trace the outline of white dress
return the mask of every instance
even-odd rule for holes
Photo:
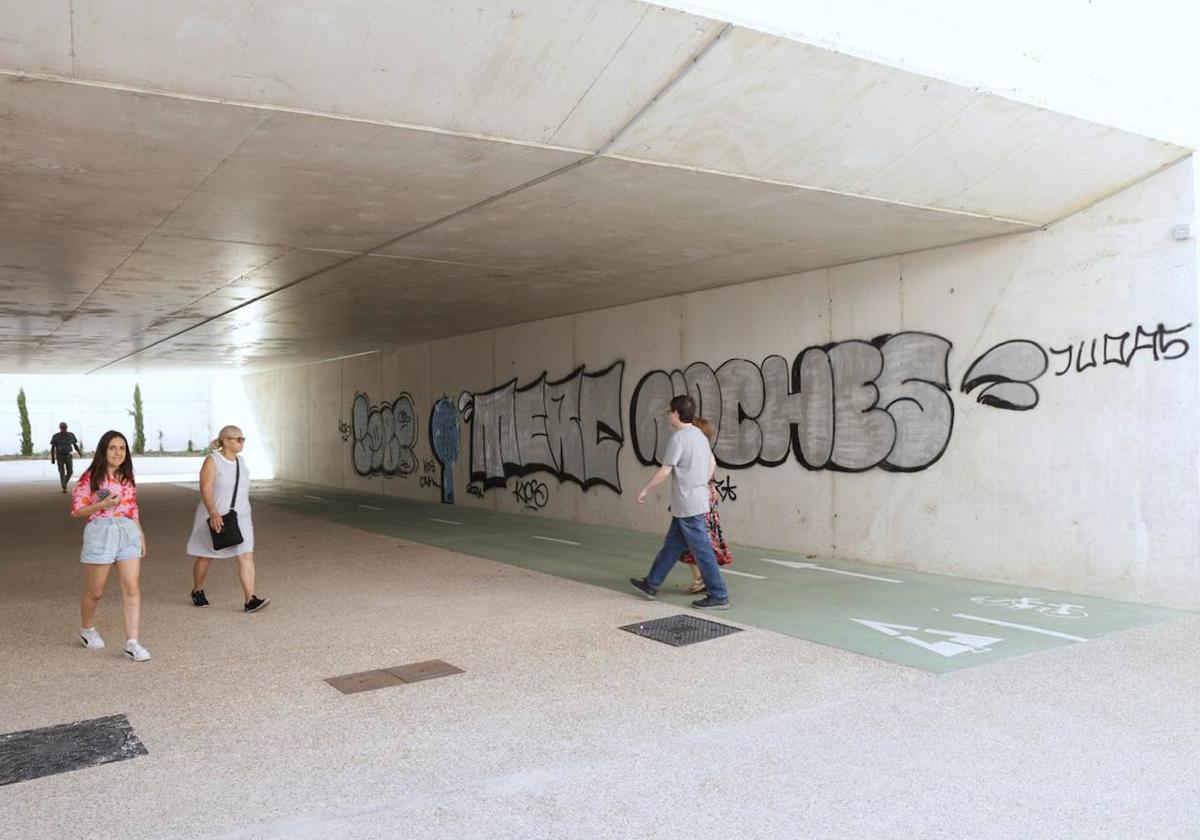
[[[239,463],[240,469],[237,491],[237,498],[233,505],[238,517],[238,524],[244,539],[244,543],[219,550],[214,550],[208,524],[209,514],[202,500],[198,505],[194,519],[194,525],[185,550],[190,557],[225,558],[252,552],[254,548],[254,535],[249,496],[249,473],[243,460],[239,457],[236,462],[227,459],[219,453],[214,452],[209,455],[216,469],[213,497],[217,509],[222,515],[229,510]]]

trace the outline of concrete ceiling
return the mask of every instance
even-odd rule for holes
[[[7,0],[0,24],[0,371],[86,372],[171,367],[269,368],[1034,228],[1068,214],[1186,155],[1187,150],[832,52],[629,0],[519,0],[502,4],[377,0],[341,4],[320,0],[216,0],[182,5],[146,0],[76,0],[70,4]]]

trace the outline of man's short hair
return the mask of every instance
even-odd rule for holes
[[[692,423],[695,417],[695,402],[691,396],[685,395],[680,395],[672,398],[670,402],[670,409],[678,414],[680,421],[686,423]]]
[[[59,426],[60,430],[65,430],[69,427],[68,426],[66,422],[60,422]]]

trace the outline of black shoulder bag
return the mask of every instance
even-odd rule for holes
[[[209,528],[212,539],[214,550],[218,550],[239,545],[245,541],[240,529],[237,514],[234,508],[236,504],[238,485],[240,481],[240,457],[235,462],[236,466],[235,483],[229,511],[222,516],[223,528],[219,532],[213,529],[210,523]]]

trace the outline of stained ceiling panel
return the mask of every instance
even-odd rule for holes
[[[899,202],[1041,224],[1055,220],[1185,155],[1187,151],[1163,142],[1137,136],[816,47],[737,28],[718,42],[707,56],[610,150],[614,156],[756,177]]]
[[[508,143],[498,143],[446,134],[276,112],[181,205],[161,230],[168,234],[360,252],[580,159],[581,154]]]
[[[518,0],[507,4],[372,0],[350,5],[310,0],[203,0],[199,6],[143,0],[10,1],[0,22],[0,371],[126,370],[141,367],[275,367],[1035,228],[1186,155],[1185,150],[826,50],[629,0]]]
[[[584,269],[624,275],[652,276],[655,270],[699,268],[740,256],[736,272],[728,271],[708,283],[734,283],[785,271],[806,270],[873,253],[892,253],[1022,230],[1025,226],[983,218],[960,216],[764,182],[600,158],[560,176],[382,249],[383,253],[422,258],[444,258],[474,264],[491,263],[529,271]]]

